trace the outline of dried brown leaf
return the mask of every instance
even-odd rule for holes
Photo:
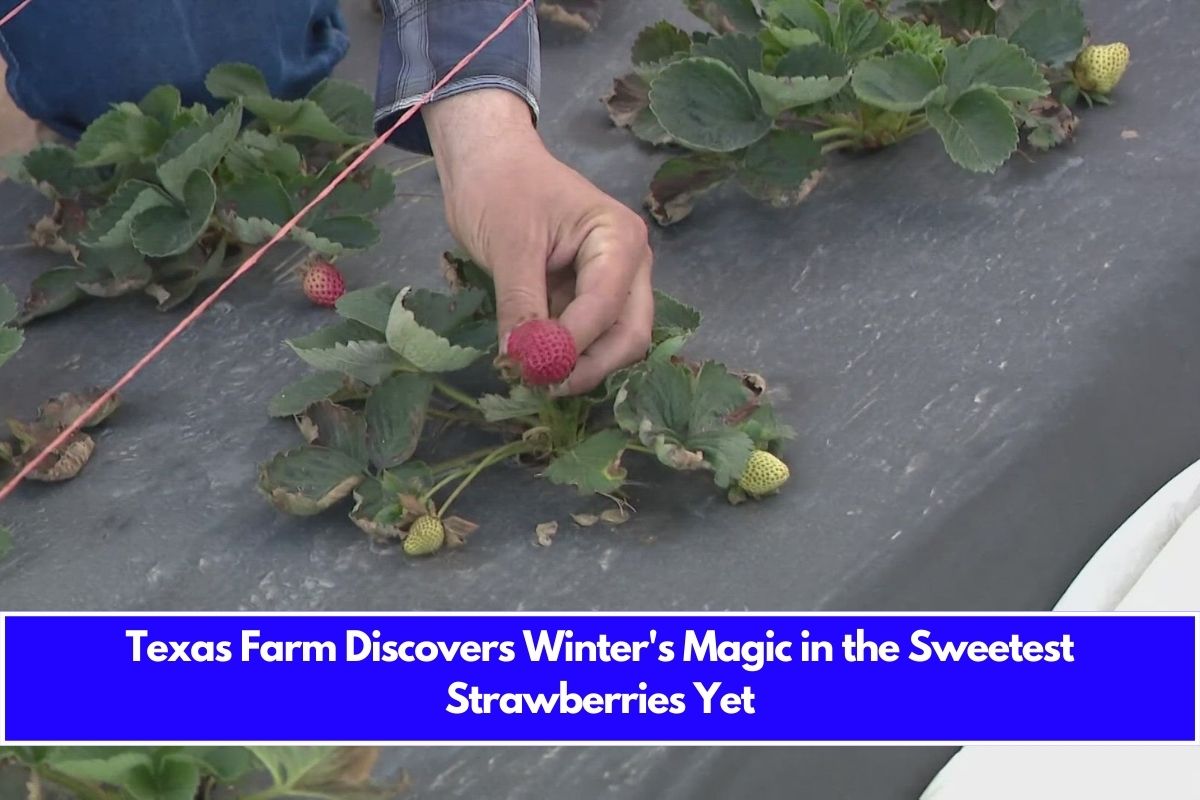
[[[479,528],[478,524],[464,518],[456,516],[451,516],[442,520],[445,531],[446,541],[446,547],[455,548],[463,546],[467,538]]]
[[[538,546],[547,547],[553,543],[553,537],[557,534],[559,526],[558,521],[549,521],[537,525],[535,529],[535,542]]]
[[[600,516],[592,513],[574,513],[570,515],[576,524],[582,527],[592,527],[600,521]]]

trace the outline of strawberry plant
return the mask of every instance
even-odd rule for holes
[[[933,129],[953,162],[972,172],[994,172],[1017,150],[1023,130],[1031,147],[1046,149],[1069,139],[1078,123],[1069,107],[1089,85],[1102,101],[1123,73],[1129,52],[1103,51],[1103,57],[1089,56],[1090,68],[1071,69],[1088,36],[1079,0],[946,0],[899,5],[851,0],[687,0],[686,7],[713,28],[712,32],[687,32],[664,20],[640,32],[632,48],[633,72],[617,79],[605,100],[612,121],[648,144],[674,151],[653,176],[646,204],[657,222],[667,225],[687,217],[699,196],[729,181],[774,207],[788,207],[802,202],[817,184],[832,152],[873,152]],[[1104,70],[1094,82],[1088,75]]]
[[[41,800],[54,788],[78,800],[205,800],[216,797],[245,800],[274,800],[278,798],[301,797],[316,800],[389,800],[404,791],[404,780],[385,785],[373,783],[370,777],[378,755],[378,748],[365,747],[74,747],[0,748],[0,762],[15,763],[28,771],[28,799]]]
[[[372,139],[373,103],[369,95],[348,82],[328,78],[301,99],[272,98],[262,75],[248,64],[224,64],[210,71],[205,86],[219,102],[214,111],[201,104],[183,106],[177,88],[158,86],[137,103],[119,103],[92,123],[73,147],[45,144],[19,158],[7,172],[34,186],[54,202],[53,212],[32,227],[33,242],[65,256],[71,263],[38,275],[16,321],[22,323],[60,310],[84,298],[145,292],[166,310],[186,301],[202,284],[228,276],[243,248],[264,242],[335,177],[346,160]],[[384,169],[363,166],[293,229],[290,237],[326,259],[375,244],[380,233],[368,217],[391,203],[394,178]]]
[[[625,508],[626,458],[629,453],[677,470],[706,472],[733,503],[773,493],[788,479],[787,467],[770,451],[793,432],[775,419],[762,377],[732,371],[714,361],[694,362],[679,353],[701,323],[698,311],[662,293],[657,294],[652,348],[644,361],[610,376],[605,385],[582,397],[558,397],[552,387],[570,373],[576,346],[564,328],[549,320],[523,325],[511,332],[505,354],[497,355],[494,287],[485,272],[472,262],[447,254],[444,267],[452,289],[448,292],[377,287],[347,292],[335,305],[341,321],[288,343],[294,352],[317,371],[282,391],[269,405],[273,417],[294,418],[306,444],[278,454],[260,468],[259,489],[279,510],[296,515],[315,515],[353,498],[350,520],[372,537],[403,540],[406,553],[422,556],[461,543],[477,526],[448,512],[482,471],[509,460],[533,466],[550,482],[610,498]],[[480,449],[435,461],[421,440],[438,438],[433,423],[464,423],[485,430],[494,442]],[[497,368],[505,387],[476,397],[450,379],[490,363]]]
[[[104,392],[100,388],[87,391],[63,393],[48,400],[40,406],[35,419],[28,421],[9,418],[6,423],[11,437],[0,437],[0,482],[4,481],[47,448],[62,431],[77,420]],[[104,423],[120,406],[120,398],[115,396],[84,424],[84,429],[75,433],[38,465],[27,477],[31,480],[53,483],[69,480],[77,476],[89,461],[95,449],[95,441],[87,431]]]

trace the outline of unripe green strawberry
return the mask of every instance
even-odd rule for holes
[[[430,515],[426,515],[417,519],[411,526],[403,543],[403,549],[408,556],[423,556],[435,553],[443,546],[445,539],[445,529],[440,519]]]
[[[1073,70],[1076,82],[1083,91],[1107,94],[1113,90],[1124,75],[1130,59],[1130,51],[1126,44],[1117,42],[1103,45],[1092,45],[1085,48],[1076,59]]]
[[[752,454],[743,473],[738,482],[741,488],[750,495],[759,496],[770,494],[776,491],[786,483],[790,476],[790,471],[786,464],[772,453],[761,450],[756,450]]]

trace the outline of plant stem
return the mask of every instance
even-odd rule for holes
[[[487,456],[495,451],[496,447],[489,447],[480,449],[445,461],[431,467],[431,470],[435,475],[464,465],[473,463],[482,458]]]
[[[397,169],[392,172],[393,177],[396,178],[427,165],[435,160],[431,157],[426,157],[416,161],[415,163],[408,164]]]
[[[512,443],[496,450],[477,464],[466,476],[441,506],[438,512],[439,516],[443,516],[459,496],[483,470],[495,463],[504,459],[523,452],[527,452],[531,449],[528,443],[523,441]]]
[[[840,140],[831,142],[822,146],[821,151],[823,155],[835,151],[857,146],[858,142],[851,140]]]
[[[449,399],[482,413],[482,410],[479,404],[475,399],[463,392],[441,380],[433,380],[434,389],[436,389]]]
[[[104,790],[89,783],[58,772],[48,767],[44,766],[36,769],[43,778],[68,790],[77,796],[78,800],[116,800],[115,796]]]
[[[420,498],[422,504],[426,503],[450,483],[469,472],[470,468],[463,468],[450,471],[441,481],[436,483],[425,493]]]
[[[851,127],[831,127],[813,133],[812,137],[815,141],[819,142],[844,136],[857,136],[862,134],[859,129]]]
[[[371,144],[370,140],[359,143],[350,148],[337,159],[335,163],[342,164],[347,162],[352,159],[363,150]]]
[[[652,455],[657,455],[655,451],[652,449],[643,445],[631,442],[627,445],[625,449],[633,452],[637,452]]]

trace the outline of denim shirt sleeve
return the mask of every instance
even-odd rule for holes
[[[432,89],[456,64],[520,5],[520,0],[382,0],[385,22],[382,35],[374,121],[376,132],[382,134],[406,110]],[[540,87],[540,47],[536,15],[532,3],[523,15],[432,97],[434,101],[481,88],[506,89],[526,100],[536,120]],[[408,151],[431,153],[431,144],[422,118],[418,113],[392,136],[389,142]]]

